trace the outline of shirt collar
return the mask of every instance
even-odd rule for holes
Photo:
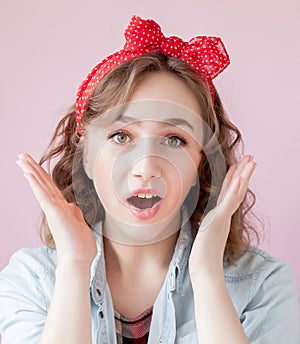
[[[193,243],[194,237],[187,209],[184,206],[182,209],[182,216],[181,227],[177,241],[172,259],[170,263],[169,270],[170,275],[168,291],[176,290],[179,295],[183,296],[184,294],[183,285],[185,272],[188,267],[188,261],[190,253],[191,248]]]

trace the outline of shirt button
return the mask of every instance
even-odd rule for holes
[[[102,319],[104,316],[103,312],[101,310],[99,313],[100,318]]]
[[[101,297],[101,293],[100,289],[97,288],[96,290],[97,294]]]

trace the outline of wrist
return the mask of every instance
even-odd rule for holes
[[[191,278],[199,279],[203,278],[207,278],[209,276],[213,277],[215,276],[219,276],[224,274],[223,263],[224,262],[220,259],[212,261],[212,259],[209,259],[209,261],[205,263],[201,264],[197,264],[197,266],[194,265],[196,264],[189,264],[189,273]]]
[[[208,267],[202,267],[197,270],[197,272],[190,273],[190,277],[192,285],[201,285],[204,283],[219,283],[220,281],[224,281],[224,272],[223,267],[216,267],[210,266]]]
[[[90,269],[92,264],[93,260],[92,261],[85,259],[78,259],[76,256],[75,258],[71,255],[65,255],[60,253],[62,252],[57,250],[57,267],[65,268],[72,267],[76,268],[75,267],[84,269],[85,268]]]
[[[56,275],[59,275],[66,278],[79,276],[87,280],[90,280],[91,272],[91,266],[89,263],[74,261],[61,261],[57,263],[56,271]]]

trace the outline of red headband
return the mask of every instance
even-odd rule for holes
[[[134,15],[124,33],[126,41],[123,49],[107,57],[98,64],[81,84],[78,90],[76,101],[76,124],[80,135],[84,134],[80,127],[80,121],[87,104],[88,99],[98,82],[110,71],[115,67],[126,61],[153,51],[158,51],[167,56],[178,57],[189,64],[207,85],[214,102],[214,90],[212,80],[226,68],[230,62],[228,54],[222,41],[219,37],[199,36],[195,37],[186,42],[180,38],[175,36],[165,37],[161,31],[160,26],[152,19],[144,20],[138,16]]]

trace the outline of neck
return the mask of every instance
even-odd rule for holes
[[[104,231],[103,240],[106,268],[109,271],[114,271],[114,273],[130,275],[135,275],[143,272],[143,274],[156,270],[166,271],[168,268],[173,255],[179,234],[180,226],[180,214],[179,214],[169,222],[167,227],[163,228],[162,229],[161,224],[155,226],[164,230],[164,237],[161,232],[154,237],[159,238],[164,238],[159,240],[152,240],[144,241],[140,240],[138,245],[132,240],[123,241],[117,240],[111,227],[115,228],[119,228],[120,224],[114,219],[107,216],[103,225]],[[131,230],[126,226],[126,234]],[[145,231],[145,227],[140,227],[141,230]],[[138,229],[133,227],[133,233]],[[149,231],[148,226],[147,231]]]

